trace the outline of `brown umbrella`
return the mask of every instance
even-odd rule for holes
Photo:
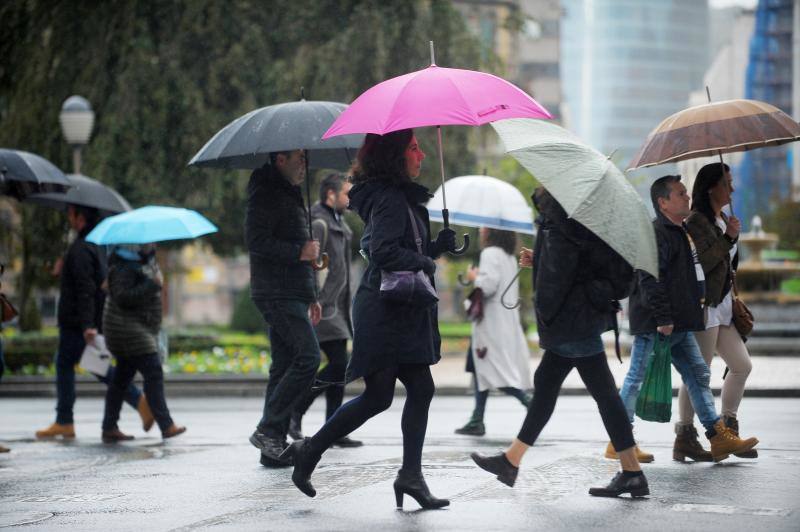
[[[652,166],[700,157],[748,150],[800,140],[800,125],[781,110],[767,103],[755,100],[737,99],[700,105],[676,113],[665,119],[650,134],[642,147],[629,165],[628,170]]]

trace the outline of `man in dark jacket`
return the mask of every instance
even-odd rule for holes
[[[320,360],[319,345],[313,328],[319,321],[321,314],[311,262],[319,256],[319,242],[311,240],[300,185],[306,177],[304,152],[297,150],[270,154],[270,163],[253,172],[249,181],[245,231],[250,260],[252,298],[268,325],[272,359],[262,417],[250,439],[251,443],[261,450],[261,464],[270,467],[291,466],[290,462],[278,459],[285,447],[290,416],[295,405],[312,385]]]
[[[105,296],[102,286],[107,276],[107,264],[105,250],[85,240],[86,236],[98,222],[99,216],[97,209],[79,206],[69,206],[67,213],[69,226],[78,234],[64,256],[60,274],[60,294],[58,308],[59,341],[56,362],[57,394],[56,421],[48,427],[36,432],[36,438],[75,437],[73,418],[73,407],[76,399],[74,366],[79,363],[87,343],[93,342],[96,336],[102,333],[102,319]],[[132,383],[126,390],[125,401],[139,411],[145,430],[149,429],[155,421],[143,393]],[[114,368],[110,367],[107,375],[95,375],[102,383],[109,384],[113,378]]]
[[[631,354],[631,364],[620,393],[629,419],[633,424],[636,403],[656,340],[668,342],[671,348],[672,362],[679,372],[688,390],[692,404],[711,442],[711,453],[702,448],[693,425],[676,425],[677,436],[673,451],[673,459],[683,461],[687,456],[695,461],[720,461],[735,451],[749,450],[758,440],[740,440],[724,426],[716,412],[710,385],[710,370],[703,358],[692,332],[705,329],[703,312],[704,276],[694,248],[682,221],[690,214],[690,199],[679,176],[668,175],[656,180],[651,187],[651,199],[656,215],[653,225],[657,239],[659,274],[658,279],[643,271],[638,271],[638,281],[630,298],[630,328],[635,337]],[[639,451],[640,461],[653,461],[653,456]],[[606,451],[606,458],[617,458],[610,443]]]
[[[297,405],[290,421],[289,434],[295,440],[302,439],[301,419],[315,399],[324,391],[326,400],[326,420],[330,418],[342,403],[344,394],[344,380],[347,364],[347,342],[352,337],[350,275],[352,233],[343,216],[349,204],[348,193],[353,185],[340,174],[332,173],[325,177],[320,186],[319,201],[311,208],[313,237],[321,243],[321,251],[329,256],[329,268],[317,272],[317,283],[319,287],[319,301],[322,307],[322,317],[315,329],[321,349],[327,357],[327,365],[317,374],[316,384]],[[360,447],[363,443],[345,436],[333,444],[343,447]]]
[[[536,440],[552,414],[562,383],[573,368],[577,368],[580,376],[597,404],[605,427],[616,449],[620,451],[622,469],[606,487],[589,489],[589,493],[594,496],[615,497],[626,492],[637,498],[649,494],[649,486],[636,457],[632,431],[607,362],[601,334],[616,327],[616,313],[621,299],[629,295],[633,271],[620,255],[582,225],[569,217],[559,203],[542,188],[534,195],[534,202],[539,213],[535,251],[523,249],[519,265],[526,267],[533,266],[535,305],[540,347],[545,350],[542,360],[534,375],[534,394],[525,419],[517,437],[504,453],[493,456],[471,455],[478,466],[496,475],[501,482],[513,487],[523,456]]]

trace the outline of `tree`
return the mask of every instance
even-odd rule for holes
[[[19,0],[0,5],[0,57],[4,58],[0,68],[0,146],[15,147],[41,154],[63,168],[69,165],[69,149],[61,139],[57,116],[63,101],[72,94],[87,96],[97,115],[92,143],[84,152],[85,173],[116,188],[133,205],[156,204],[179,205],[200,210],[221,228],[209,241],[217,253],[230,254],[243,250],[242,226],[246,172],[203,170],[185,167],[189,159],[218,129],[242,114],[260,106],[297,99],[302,86],[308,98],[348,102],[376,82],[429,65],[428,40],[436,41],[438,64],[466,68],[480,68],[480,49],[449,2],[441,0],[292,0],[207,2],[161,0],[116,2]],[[20,207],[23,223],[17,249],[23,260],[21,306],[26,307],[32,288],[54,282],[43,274],[45,264],[64,249],[51,245],[64,239],[60,214],[24,204]],[[449,176],[469,172],[475,162],[469,151],[469,128],[447,128],[445,160]],[[434,131],[420,131],[420,138],[430,153],[434,150]],[[422,183],[435,185],[437,164],[430,164]]]

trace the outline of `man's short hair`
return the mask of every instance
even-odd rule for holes
[[[671,191],[671,184],[681,182],[681,175],[667,175],[658,179],[651,185],[650,192],[651,201],[656,214],[660,210],[658,202],[658,198],[662,198],[668,201]]]
[[[336,195],[341,191],[344,181],[344,177],[339,173],[329,173],[322,181],[320,185],[319,194],[320,202],[324,204],[327,200],[328,192],[333,191]]]

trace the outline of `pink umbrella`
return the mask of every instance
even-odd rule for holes
[[[441,125],[466,125],[477,126],[508,118],[552,118],[551,114],[529,95],[508,81],[491,74],[476,71],[438,67],[435,63],[433,45],[431,41],[431,67],[390,79],[375,85],[360,95],[334,122],[322,138],[358,133],[384,134],[403,129],[432,126],[437,126],[440,167],[443,186],[445,181],[442,147]],[[449,227],[449,216],[442,186],[443,202],[442,215],[445,227]],[[468,238],[465,234],[465,244],[456,254],[464,253],[468,246]]]

